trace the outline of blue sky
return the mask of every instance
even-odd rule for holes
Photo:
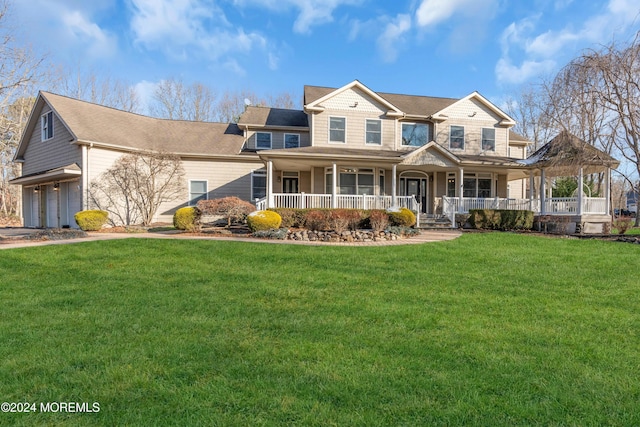
[[[520,85],[535,82],[541,77],[551,75],[583,50],[609,43],[613,40],[626,41],[640,28],[640,6],[635,0],[222,0],[13,0],[13,14],[22,29],[22,36],[38,52],[48,54],[49,60],[69,68],[93,69],[136,86],[144,97],[162,79],[173,77],[188,83],[199,81],[218,91],[247,89],[260,94],[275,94],[286,91],[300,98],[304,84],[339,87],[357,79],[375,91],[450,97],[463,97],[475,90],[497,103],[517,90]]]

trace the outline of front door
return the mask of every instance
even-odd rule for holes
[[[283,178],[283,193],[298,193],[298,178],[290,177],[287,177]]]
[[[414,196],[421,205],[421,210],[423,213],[427,213],[427,180],[420,178],[406,178],[406,195],[410,196]]]

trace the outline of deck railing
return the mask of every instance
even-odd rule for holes
[[[405,207],[415,212],[420,211],[420,206],[414,196],[396,196],[394,204],[393,196],[355,195],[336,195],[335,208],[361,209],[388,209],[394,206],[401,207]],[[294,208],[298,209],[313,208],[332,208],[332,194],[284,193],[273,193],[273,206],[280,208]],[[266,198],[256,200],[256,210],[262,210],[266,209],[267,203]]]
[[[518,210],[530,210],[537,214],[542,213],[540,201],[539,199],[485,198],[462,198],[462,204],[460,198],[443,196],[442,200],[443,214],[449,218],[454,225],[456,213],[468,213],[470,209],[495,209]],[[578,198],[572,197],[570,198],[551,198],[545,199],[545,205],[544,214],[549,215],[565,215],[578,214]],[[582,197],[582,214],[607,214],[606,209],[606,198]]]

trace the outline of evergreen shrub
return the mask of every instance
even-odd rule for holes
[[[108,220],[108,212],[100,210],[87,210],[78,212],[74,215],[74,219],[82,231],[96,231],[101,229]]]
[[[250,213],[247,217],[247,224],[253,233],[254,232],[267,230],[274,229],[278,229],[282,223],[282,219],[280,215],[274,211],[268,210],[264,210],[262,211],[257,211]]]

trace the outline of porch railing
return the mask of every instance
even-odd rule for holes
[[[336,195],[336,201],[335,205],[337,208],[360,209],[388,209],[394,206],[401,207],[405,207],[415,212],[420,211],[420,206],[414,196],[396,196],[395,204],[392,196],[356,195]],[[313,208],[332,208],[332,194],[284,193],[273,193],[273,206],[281,208],[294,208],[298,209]],[[266,198],[256,200],[256,210],[266,210],[267,202]]]
[[[455,222],[455,213],[468,213],[470,209],[495,209],[518,210],[530,210],[537,214],[542,213],[540,199],[534,199],[490,198],[464,198],[450,197],[442,196],[443,215],[446,215],[451,220],[452,226]],[[573,197],[571,198],[551,198],[545,199],[544,213],[548,215],[557,215],[578,214],[578,198]],[[607,204],[605,198],[582,197],[582,214],[607,214],[606,209]]]

